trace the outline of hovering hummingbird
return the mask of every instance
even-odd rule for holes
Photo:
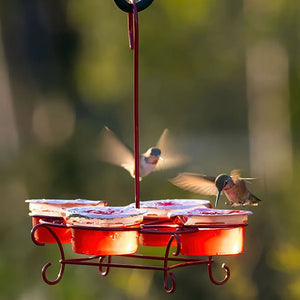
[[[248,189],[246,185],[245,180],[251,180],[255,178],[240,178],[240,170],[232,170],[230,176],[225,174],[221,174],[216,177],[209,176],[191,173],[181,173],[176,177],[170,180],[173,184],[183,189],[189,190],[197,193],[209,195],[216,195],[215,207],[217,207],[218,201],[222,191],[224,192],[229,201],[228,205],[234,206],[247,205],[257,206],[261,200],[251,193]]]
[[[140,180],[147,175],[154,171],[175,167],[185,162],[186,158],[184,155],[171,151],[176,148],[170,143],[168,136],[168,129],[165,129],[159,139],[155,147],[151,147],[144,153],[140,155],[140,173],[139,171]],[[105,127],[102,133],[100,151],[100,158],[105,161],[122,167],[128,171],[133,178],[135,175],[135,167],[133,151],[129,150],[115,135],[108,127]],[[163,151],[163,159],[161,154]]]

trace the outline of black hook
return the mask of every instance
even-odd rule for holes
[[[132,13],[133,12],[133,8],[132,4],[131,4],[125,0],[114,0],[115,4],[123,11],[128,13]],[[141,0],[136,2],[137,10],[138,12],[143,10],[145,9],[152,4],[153,0]]]

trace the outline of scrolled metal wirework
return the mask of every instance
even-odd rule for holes
[[[175,237],[177,244],[176,251],[172,253],[174,257],[175,256],[178,256],[180,252],[180,249],[181,245],[179,236],[175,233],[173,233],[168,242],[165,253],[164,260],[164,287],[167,293],[169,294],[173,293],[176,289],[176,278],[173,272],[169,271],[168,262],[170,248]],[[168,277],[170,276],[172,283],[170,287]]]
[[[65,267],[65,262],[64,264],[65,258],[64,251],[61,243],[59,239],[55,233],[49,226],[49,225],[44,224],[40,223],[42,224],[38,224],[32,228],[31,232],[31,236],[32,240],[36,245],[40,246],[44,246],[46,244],[36,240],[35,235],[36,230],[40,228],[43,228],[47,230],[52,235],[56,242],[59,248],[61,258],[59,261],[61,265],[60,268],[59,272],[55,280],[49,280],[46,273],[48,269],[52,264],[49,262],[44,265],[42,269],[42,277],[45,282],[50,285],[54,285],[58,283],[61,279],[63,275]]]
[[[174,272],[169,272],[165,270],[164,273],[164,287],[167,293],[169,294],[173,293],[176,289],[176,278],[174,274],[172,273]],[[169,285],[168,274],[170,276],[172,283],[170,288]]]
[[[214,261],[213,262],[212,257],[209,257],[209,263],[207,264],[209,277],[212,282],[217,285],[221,285],[225,283],[229,280],[230,276],[230,270],[228,266],[224,263],[222,264],[222,268],[224,269],[226,273],[224,279],[219,281],[215,280],[212,273],[212,264]]]
[[[176,251],[172,253],[174,257],[175,256],[178,256],[180,253],[181,246],[181,242],[179,237],[175,232],[172,237],[173,237],[175,238],[177,243],[176,244]]]
[[[45,282],[50,285],[54,285],[58,283],[62,278],[64,272],[65,264],[61,264],[61,267],[56,279],[54,280],[49,280],[47,277],[46,273],[47,269],[52,265],[49,261],[49,263],[45,264],[42,269],[42,277]]]
[[[109,273],[110,267],[108,266],[110,265],[106,266],[105,270],[101,269],[104,267],[100,264],[102,263],[103,263],[103,262],[106,257],[106,256],[100,256],[98,261],[99,263],[98,269],[100,274],[103,276],[105,276]],[[111,262],[111,256],[107,256],[107,265],[108,264],[112,263]]]
[[[35,237],[35,233],[38,228],[44,225],[40,224],[37,224],[39,225],[34,226],[31,231],[31,238],[34,243],[39,246],[44,246],[45,244],[45,243],[37,241],[37,239]]]

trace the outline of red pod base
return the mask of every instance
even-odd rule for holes
[[[172,235],[170,234],[164,234],[161,232],[166,231],[173,231],[169,229],[159,229],[160,234],[142,233],[140,234],[140,238],[139,240],[141,245],[148,246],[154,246],[163,247],[167,246],[168,243]],[[173,240],[171,244],[171,246],[176,246],[177,244],[176,240]]]
[[[176,232],[176,228],[172,227],[155,227],[151,227],[151,223],[154,224],[154,223],[158,225],[175,225],[174,223],[165,218],[147,218],[149,219],[144,219],[143,224],[147,224],[146,228],[150,231],[155,231],[159,233],[141,233],[140,236],[139,241],[141,245],[148,246],[154,246],[163,247],[167,246],[168,243],[172,235],[173,234],[165,234],[162,232]],[[176,240],[172,240],[171,246],[177,246],[177,244]]]
[[[132,254],[136,252],[138,248],[138,239],[139,235],[137,230],[124,230],[120,231],[116,230],[104,230],[98,229],[81,228],[71,227],[72,243],[72,248],[74,252],[82,254],[97,255],[117,255]]]
[[[47,224],[47,225],[56,235],[61,243],[71,243],[71,232],[69,228],[65,228],[64,226],[63,228],[52,226]],[[56,241],[52,234],[45,228],[43,227],[39,227],[35,232],[34,234],[35,238],[38,242],[45,243],[56,243]],[[45,222],[57,224],[65,225],[65,221],[62,217],[32,216],[32,221],[33,227],[39,224],[40,224],[40,220]]]
[[[201,229],[197,232],[193,233],[180,234],[181,246],[180,253],[184,255],[206,256],[227,255],[241,254],[244,250],[244,237],[245,227],[235,227],[237,228],[207,229]]]

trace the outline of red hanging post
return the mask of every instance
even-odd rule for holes
[[[139,41],[138,18],[138,12],[136,2],[135,0],[131,0],[133,8],[133,13],[129,12],[128,15],[128,23],[129,45],[133,52],[133,104],[134,116],[133,114],[134,122],[134,147],[135,169],[135,204],[136,208],[140,208],[140,184],[139,175],[140,171],[139,167],[140,163],[139,158],[140,158],[139,151],[139,110],[138,103],[139,93],[138,78],[139,64],[138,66],[139,58]],[[133,23],[132,18],[134,21]]]

